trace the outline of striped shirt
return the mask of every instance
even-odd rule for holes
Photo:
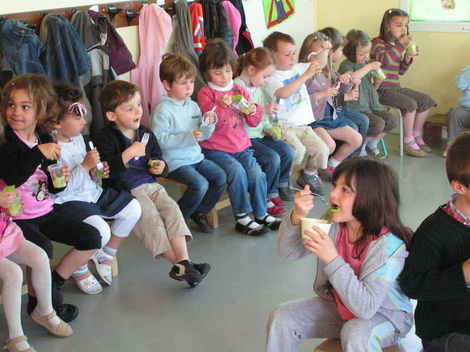
[[[387,78],[382,82],[381,87],[394,86],[399,86],[399,76],[404,74],[412,63],[412,59],[409,63],[404,62],[406,49],[400,42],[387,42],[377,37],[372,40],[371,58],[382,63],[381,67],[385,73]]]

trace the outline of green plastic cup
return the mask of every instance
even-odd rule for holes
[[[65,187],[67,183],[65,177],[62,172],[62,169],[63,165],[59,164],[48,165],[48,170],[51,175],[52,180],[54,188],[63,188]]]
[[[415,42],[410,42],[407,47],[406,52],[409,56],[413,56],[417,54],[417,46]]]
[[[150,168],[155,168],[159,166],[160,166],[161,162],[159,161],[152,160],[148,162],[149,169]]]
[[[236,94],[232,96],[233,105],[240,111],[244,114],[249,115],[251,112],[250,106],[247,100],[240,94]]]
[[[15,196],[12,204],[8,207],[7,211],[10,216],[13,217],[20,215],[22,212],[22,207],[21,198],[17,191],[16,192],[16,187],[13,185],[8,186],[4,187],[3,191],[6,192],[14,192]]]
[[[96,178],[99,179],[103,179],[104,177],[104,169],[97,169],[96,172]]]
[[[375,79],[382,81],[386,79],[386,75],[384,71],[380,68],[379,68],[376,70],[372,71],[372,74]]]
[[[277,138],[278,139],[282,139],[282,137],[281,126],[277,125],[273,125],[272,128],[272,133],[273,137]]]

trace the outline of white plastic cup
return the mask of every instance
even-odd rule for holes
[[[310,237],[304,232],[307,231],[312,231],[312,226],[316,226],[322,230],[327,234],[328,234],[332,223],[328,223],[328,221],[323,219],[309,218],[302,218],[301,221],[301,228],[302,236],[303,238],[308,237],[306,238]]]

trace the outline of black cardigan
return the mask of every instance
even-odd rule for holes
[[[408,256],[403,270],[399,278],[400,285],[405,294],[418,300],[418,305],[415,312],[416,332],[422,339],[430,340],[452,332],[470,334],[470,291],[464,277],[462,266],[465,261],[470,258],[470,228],[459,222],[440,208],[431,215],[420,225],[413,238]]]
[[[52,183],[52,179],[47,169],[49,165],[56,163],[56,161],[51,161],[45,158],[37,146],[30,148],[22,141],[18,137],[8,125],[5,129],[5,136],[6,142],[0,145],[0,178],[4,180],[7,185],[14,185],[18,187],[25,183],[34,173],[38,166],[45,172],[48,178],[48,191],[51,193],[57,193],[62,191],[66,187],[58,189],[54,187]],[[51,143],[53,138],[46,134],[38,134],[38,144]]]
[[[93,139],[100,154],[101,160],[108,162],[110,169],[110,173],[109,178],[103,180],[103,186],[123,190],[127,190],[123,181],[122,180],[123,174],[127,169],[122,160],[122,153],[127,147],[125,137],[117,128],[112,125],[108,125],[101,130]],[[146,155],[142,158],[147,162],[152,159],[155,160],[162,160],[162,153],[155,136],[152,131],[144,126],[140,126],[137,132],[138,139],[140,140],[143,134],[147,132],[150,135],[149,140],[146,146]],[[168,172],[168,166],[165,162],[165,169],[160,176],[165,177]]]

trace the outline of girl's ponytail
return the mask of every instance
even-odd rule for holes
[[[270,52],[266,49],[262,47],[257,48],[253,49],[246,53],[240,56],[238,60],[238,67],[236,71],[236,75],[234,76],[239,76],[243,71],[246,67],[251,66],[255,67],[256,70],[259,71],[263,70],[274,63]]]

